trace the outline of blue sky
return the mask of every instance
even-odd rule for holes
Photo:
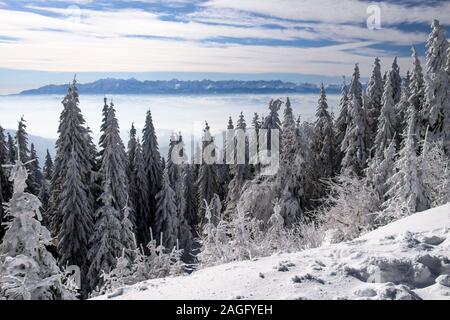
[[[146,79],[278,79],[296,82],[339,82],[342,75],[350,75],[354,63],[359,62],[363,75],[369,75],[374,56],[380,56],[385,70],[389,67],[394,56],[398,56],[402,72],[410,67],[410,46],[415,45],[422,56],[425,52],[425,43],[432,19],[437,18],[448,28],[450,24],[450,1],[428,1],[408,0],[392,1],[330,0],[133,0],[103,1],[78,0],[30,1],[18,0],[12,1],[0,0],[0,95],[52,83],[68,82],[75,72],[82,83],[104,77],[112,77]],[[368,28],[367,20],[375,15],[381,24],[374,29]]]

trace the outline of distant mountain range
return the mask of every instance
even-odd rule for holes
[[[296,84],[291,82],[284,82],[279,80],[267,81],[239,81],[235,80],[225,81],[199,80],[193,81],[167,80],[151,81],[140,81],[133,78],[126,80],[120,79],[108,78],[98,80],[94,82],[78,85],[79,92],[83,94],[213,94],[266,93],[318,93],[320,89],[318,85],[309,83]],[[64,85],[47,85],[40,88],[22,91],[20,95],[61,94],[66,94],[68,85]],[[327,85],[327,93],[340,93],[341,85]]]

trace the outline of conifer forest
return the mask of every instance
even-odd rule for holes
[[[63,94],[57,95],[62,104],[53,106],[60,113],[56,141],[43,157],[27,132],[34,121],[17,112],[15,129],[2,124],[2,107],[0,102],[0,181],[0,300],[169,299],[408,299],[448,299],[450,291],[450,47],[443,22],[434,19],[427,31],[426,46],[411,46],[408,68],[401,70],[399,60],[374,56],[370,73],[361,72],[358,60],[348,64],[348,75],[339,85],[339,103],[329,102],[326,94],[334,88],[326,76],[314,94],[315,116],[305,120],[289,93],[275,94],[260,107],[261,112],[249,112],[243,104],[241,111],[220,119],[222,127],[213,127],[212,119],[202,118],[202,136],[192,142],[188,133],[174,128],[169,141],[160,141],[157,132],[159,118],[148,104],[146,113],[132,115],[136,122],[122,122],[117,112],[121,107],[112,93],[97,101],[97,115],[102,118],[101,127],[91,127],[84,116],[83,85],[76,76],[67,77]],[[135,125],[145,119],[143,128]]]

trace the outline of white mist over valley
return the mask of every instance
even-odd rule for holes
[[[286,99],[285,95],[261,94],[234,94],[232,95],[107,95],[108,101],[112,100],[116,108],[123,141],[128,141],[128,132],[133,121],[139,132],[144,126],[146,111],[151,109],[161,150],[164,155],[168,145],[171,132],[180,132],[186,136],[185,142],[193,134],[197,140],[201,135],[206,120],[210,124],[212,133],[217,135],[225,130],[230,115],[235,121],[242,110],[246,119],[249,123],[255,111],[262,115],[267,114],[269,101],[277,98]],[[0,96],[0,109],[2,113],[2,127],[15,130],[22,114],[27,122],[28,132],[33,135],[53,140],[57,139],[57,132],[60,114],[62,110],[62,95],[13,95],[9,96]],[[94,136],[94,141],[98,141],[103,105],[104,95],[84,95],[80,92],[80,107]],[[295,114],[299,114],[304,121],[314,121],[319,94],[288,94]],[[331,111],[337,112],[339,95],[329,94],[327,96]]]

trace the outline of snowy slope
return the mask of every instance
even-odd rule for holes
[[[413,215],[376,230],[352,241],[294,253],[275,255],[253,261],[235,262],[201,270],[188,276],[151,280],[127,287],[109,296],[103,296],[96,299],[263,299],[450,299],[450,203],[443,206]]]

